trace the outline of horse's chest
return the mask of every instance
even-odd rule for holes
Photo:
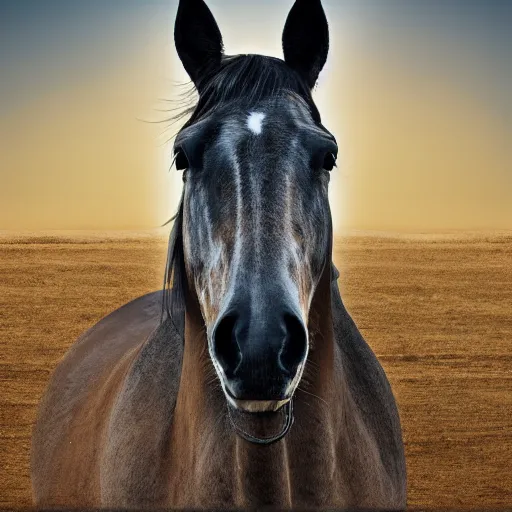
[[[318,450],[313,454],[305,444],[300,447],[294,446],[290,443],[281,442],[268,446],[253,445],[235,436],[228,436],[227,439],[212,440],[199,446],[184,459],[176,460],[176,466],[171,477],[171,505],[184,508],[199,507],[239,508],[269,506],[279,507],[304,506],[321,506],[332,502],[335,475],[330,459],[325,450]]]

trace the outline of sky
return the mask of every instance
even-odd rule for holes
[[[339,168],[333,172],[330,195],[335,230],[352,229],[419,232],[512,229],[512,24],[512,2],[499,0],[324,0],[331,36],[331,52],[314,94],[325,124],[339,141]],[[159,226],[175,211],[182,184],[180,174],[170,169],[172,137],[181,125],[165,123],[187,88],[188,79],[176,55],[172,35],[177,0],[1,0],[0,9],[0,230],[97,229],[141,229]],[[211,0],[207,1],[222,31],[227,54],[259,53],[281,57],[281,32],[293,0]]]

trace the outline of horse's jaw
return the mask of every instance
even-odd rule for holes
[[[292,398],[285,399],[287,400],[269,401],[248,401],[252,410],[235,408],[228,404],[228,414],[232,428],[238,436],[254,444],[267,445],[273,444],[283,438],[289,432],[294,420]],[[259,410],[254,410],[254,403],[258,403]]]

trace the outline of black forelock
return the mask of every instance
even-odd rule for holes
[[[262,100],[278,96],[284,93],[292,93],[298,95],[305,101],[309,108],[314,121],[320,123],[320,115],[314,103],[309,86],[304,78],[291,68],[282,59],[259,55],[238,55],[234,56],[225,56],[222,61],[220,69],[206,82],[199,98],[197,105],[190,110],[192,114],[183,128],[186,128],[218,107],[236,101],[250,106]]]

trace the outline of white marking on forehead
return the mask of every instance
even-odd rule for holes
[[[247,125],[250,130],[254,133],[258,135],[262,132],[262,123],[265,117],[265,114],[257,112],[253,112],[248,116]]]

